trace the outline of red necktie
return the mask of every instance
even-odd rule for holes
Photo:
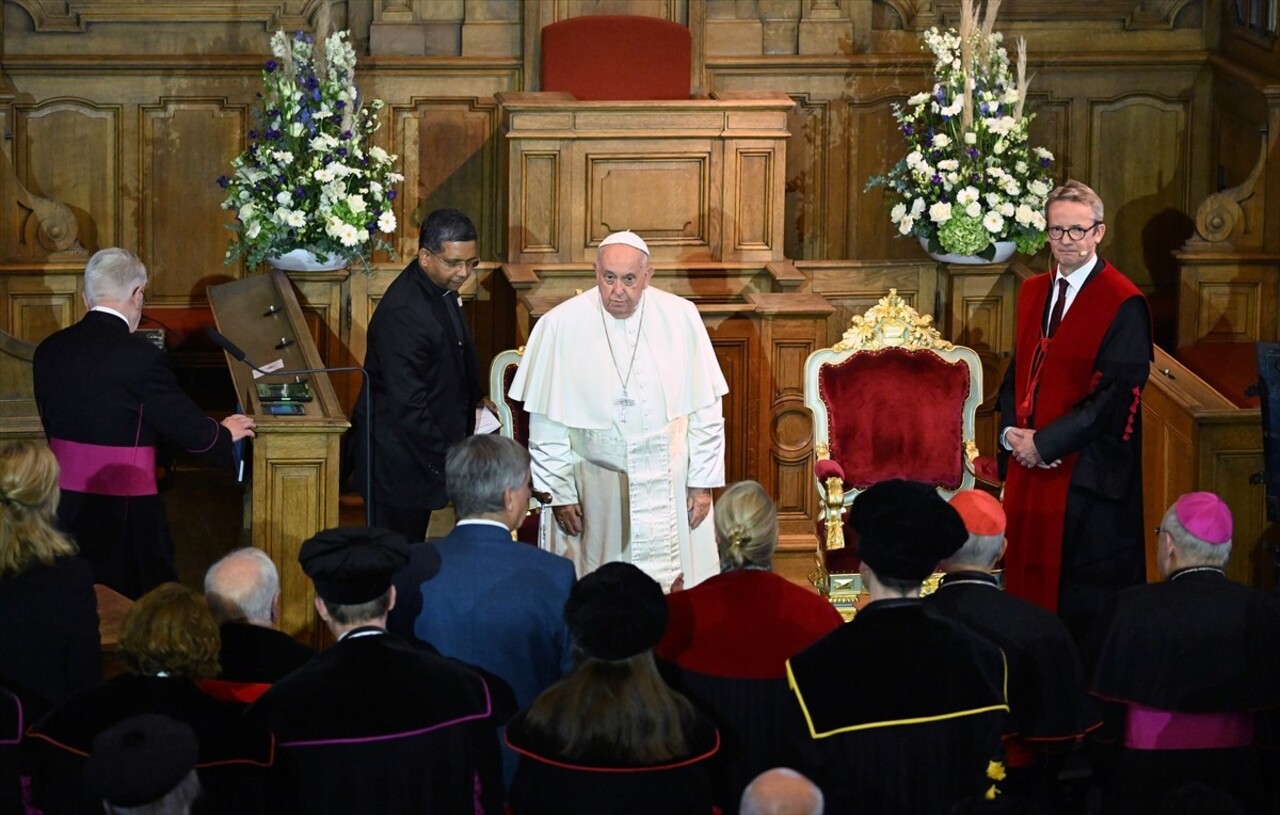
[[[1058,287],[1057,298],[1053,307],[1045,337],[1052,337],[1056,331],[1063,317],[1068,286],[1068,282],[1064,276],[1058,279]]]

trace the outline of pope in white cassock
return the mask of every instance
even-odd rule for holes
[[[610,561],[632,561],[669,591],[678,579],[688,588],[719,572],[711,512],[711,489],[724,485],[724,424],[721,398],[729,391],[696,307],[681,297],[648,287],[653,272],[646,243],[628,230],[609,235],[600,244],[595,265],[597,285],[552,309],[536,323],[508,395],[522,401],[530,416],[529,440],[534,487],[551,494],[555,524],[544,524],[546,549],[573,559],[579,577]]]

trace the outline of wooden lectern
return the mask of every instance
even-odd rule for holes
[[[324,633],[314,610],[314,588],[296,560],[301,543],[319,531],[339,525],[339,453],[342,434],[350,426],[326,372],[291,375],[260,375],[247,362],[266,370],[291,371],[324,367],[290,282],[284,273],[276,270],[268,274],[208,288],[208,297],[218,330],[245,352],[245,362],[226,357],[243,412],[258,422],[252,452],[249,518],[253,545],[267,552],[279,569],[282,599],[280,628],[301,641],[320,647]]]

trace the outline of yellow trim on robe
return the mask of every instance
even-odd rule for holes
[[[800,703],[811,738],[818,739],[849,732],[885,727],[926,723],[958,718],[994,711],[1009,711],[1008,703],[933,716],[896,720],[889,720],[852,725],[820,733],[816,732],[811,716],[802,694],[796,683],[792,672],[790,658],[786,663],[788,684]],[[1002,667],[1002,693],[1007,701],[1007,662],[1001,649]]]

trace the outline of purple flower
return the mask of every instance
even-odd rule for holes
[[[940,175],[935,174],[930,178],[930,183],[936,186],[940,186],[943,184],[943,180]]]
[[[278,66],[275,60],[268,60],[265,64],[265,68],[266,72],[271,73],[275,71]]]
[[[913,125],[909,124],[904,124],[901,129],[904,135],[909,137],[913,135],[914,131]]]
[[[223,175],[217,179],[217,183],[221,188],[226,189],[229,183],[229,180],[227,176]]]
[[[248,132],[248,137],[251,139],[258,139],[258,131],[255,129],[250,129]]]
[[[299,186],[294,189],[294,197],[298,199],[305,199],[307,194],[306,188]]]
[[[350,141],[352,138],[352,133],[348,130],[344,130],[341,135],[342,140]]]
[[[391,201],[395,199],[397,194],[395,190],[389,190],[387,193],[387,201]]]
[[[348,149],[344,147],[340,147],[334,152],[340,157],[345,158],[348,154]]]
[[[967,148],[966,152],[971,159],[976,159],[979,155],[979,150],[975,147],[971,146]]]
[[[1049,157],[1043,157],[1039,160],[1042,167],[1048,167],[1051,163]]]

